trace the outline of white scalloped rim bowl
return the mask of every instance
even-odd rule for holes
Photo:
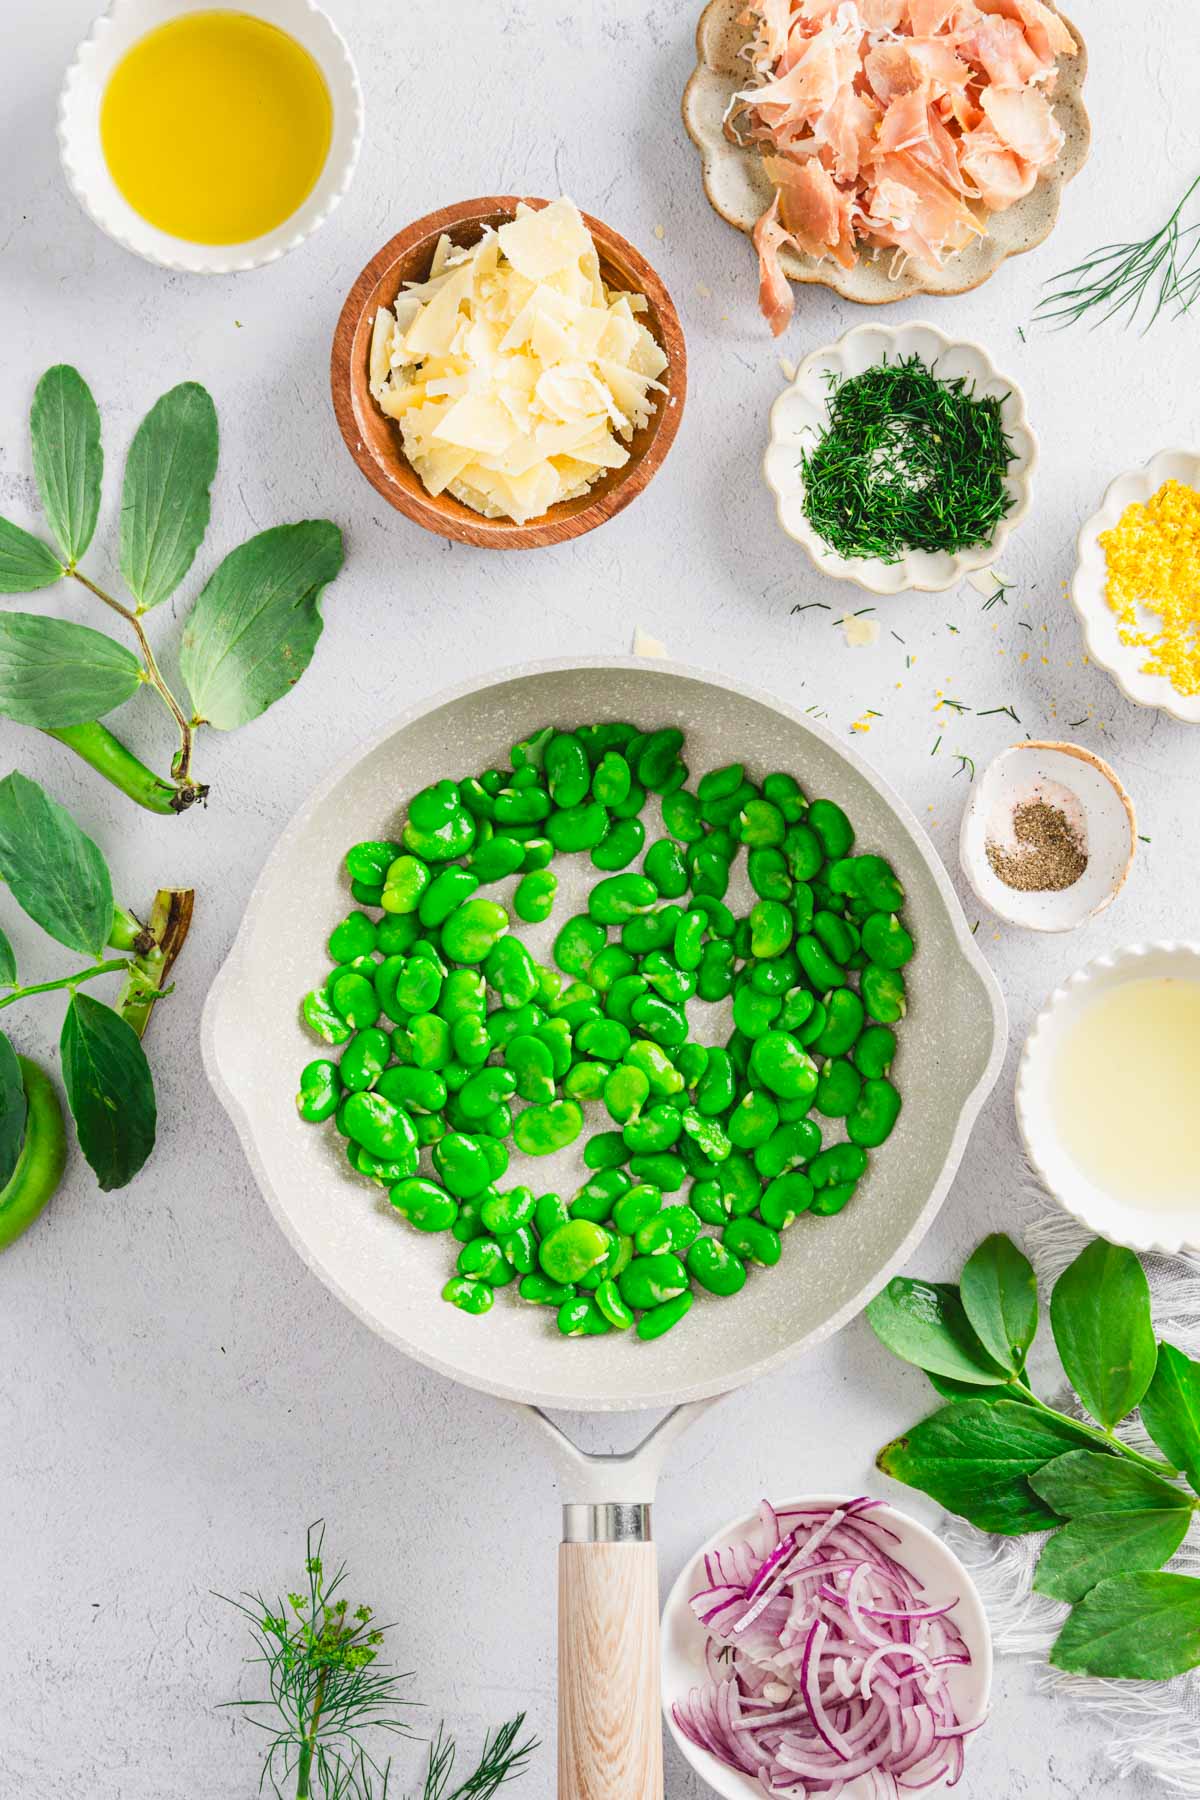
[[[704,1557],[749,1534],[759,1519],[757,1509],[717,1530],[684,1567],[666,1599],[662,1620],[661,1680],[663,1713],[676,1746],[697,1774],[725,1800],[764,1800],[759,1782],[722,1762],[684,1736],[673,1717],[673,1704],[686,1700],[689,1690],[706,1681],[704,1646],[708,1636],[689,1605],[689,1596],[705,1584]],[[993,1665],[990,1631],[978,1590],[963,1564],[936,1534],[906,1514],[886,1504],[873,1509],[872,1516],[900,1535],[899,1559],[922,1584],[930,1604],[941,1605],[957,1597],[959,1602],[952,1616],[967,1644],[972,1663],[952,1668],[947,1682],[960,1718],[976,1718],[987,1709]],[[779,1512],[847,1503],[851,1495],[807,1495],[779,1503]],[[868,1800],[876,1789],[862,1779],[846,1783],[841,1800]],[[967,1770],[970,1766],[970,1739],[966,1742]],[[932,1793],[944,1786],[940,1783],[924,1791]]]
[[[1074,1219],[1111,1242],[1142,1252],[1171,1254],[1200,1249],[1200,1170],[1196,1171],[1197,1195],[1194,1213],[1176,1208],[1156,1213],[1145,1207],[1135,1208],[1090,1181],[1067,1151],[1057,1131],[1052,1108],[1052,1069],[1065,1034],[1102,993],[1124,983],[1165,977],[1200,983],[1200,942],[1138,942],[1100,957],[1081,968],[1051,994],[1035,1021],[1020,1058],[1015,1093],[1017,1122],[1029,1162],[1045,1188]]]
[[[1111,674],[1124,695],[1135,704],[1158,708],[1185,724],[1200,724],[1200,696],[1181,696],[1166,676],[1146,674],[1142,669],[1148,652],[1121,642],[1117,618],[1106,598],[1107,567],[1104,552],[1098,541],[1101,532],[1116,526],[1127,505],[1147,502],[1166,480],[1174,479],[1200,489],[1200,453],[1179,448],[1161,451],[1141,467],[1118,476],[1106,490],[1100,508],[1082,527],[1077,537],[1077,563],[1071,586],[1071,600],[1082,624],[1084,640],[1091,660]],[[1147,613],[1144,621],[1153,628],[1156,620]]]
[[[872,324],[854,328],[835,342],[805,356],[792,382],[771,408],[770,437],[763,465],[764,478],[775,497],[778,519],[785,532],[805,549],[821,572],[883,596],[904,591],[937,592],[952,587],[971,571],[994,564],[1010,534],[1029,509],[1037,445],[1027,419],[1023,398],[1015,383],[999,374],[981,345],[949,338],[929,324],[915,322],[898,328]],[[1015,502],[989,543],[957,554],[910,551],[894,565],[875,559],[845,559],[831,552],[806,519],[800,454],[812,447],[827,418],[828,376],[855,377],[887,358],[892,361],[916,353],[945,379],[963,376],[974,381],[977,395],[1001,398],[1003,423],[1015,453],[1005,483]]]
[[[60,93],[57,133],[61,159],[68,184],[82,208],[105,233],[130,252],[169,269],[196,274],[230,274],[258,268],[296,248],[323,224],[351,184],[365,132],[361,87],[347,46],[329,17],[310,0],[240,0],[237,9],[286,31],[314,58],[327,84],[333,109],[332,136],[325,164],[312,191],[296,210],[270,233],[238,244],[200,244],[176,237],[148,223],[126,200],[113,181],[102,150],[99,125],[102,96],[115,65],[134,44],[154,28],[192,12],[212,10],[205,0],[114,0],[76,51]]]

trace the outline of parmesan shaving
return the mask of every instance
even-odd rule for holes
[[[668,358],[639,316],[648,311],[645,296],[609,290],[603,284],[597,250],[574,203],[564,197],[536,211],[521,203],[513,219],[496,230],[486,227],[478,243],[466,250],[441,237],[426,281],[407,284],[392,308],[379,308],[374,321],[368,362],[370,391],[383,412],[397,423],[406,455],[430,494],[448,493],[487,517],[507,517],[521,525],[564,501],[582,497],[605,472],[629,461],[628,443],[655,411]]]

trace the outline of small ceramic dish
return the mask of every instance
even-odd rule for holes
[[[1200,1251],[1200,1171],[1193,1171],[1197,1181],[1195,1206],[1190,1213],[1177,1207],[1156,1212],[1142,1204],[1136,1207],[1100,1187],[1083,1172],[1065,1146],[1055,1123],[1052,1100],[1052,1069],[1065,1035],[1101,995],[1123,983],[1167,978],[1200,984],[1200,943],[1166,941],[1134,944],[1100,957],[1081,968],[1051,994],[1035,1020],[1019,1061],[1015,1092],[1016,1117],[1028,1160],[1043,1186],[1077,1222],[1111,1242],[1139,1251],[1176,1255],[1186,1250]]]
[[[722,1527],[690,1558],[667,1596],[662,1619],[662,1702],[667,1725],[682,1756],[704,1781],[726,1800],[762,1800],[763,1790],[758,1781],[724,1763],[685,1737],[674,1720],[673,1705],[684,1702],[690,1690],[708,1680],[705,1663],[706,1632],[689,1606],[689,1597],[705,1585],[704,1557],[745,1536],[753,1529],[759,1517],[757,1510]],[[988,1704],[992,1674],[992,1645],[986,1616],[976,1586],[960,1561],[935,1534],[909,1516],[886,1504],[873,1509],[871,1516],[899,1535],[896,1557],[921,1582],[929,1605],[943,1605],[958,1598],[952,1617],[965,1640],[972,1661],[952,1668],[947,1681],[960,1719],[982,1716]],[[814,1506],[843,1505],[851,1496],[806,1496],[779,1504],[779,1512]],[[876,1791],[874,1784],[860,1780],[848,1782],[842,1790],[842,1800],[865,1800]]]
[[[79,204],[99,228],[130,252],[166,268],[189,273],[222,275],[259,268],[295,249],[323,224],[348,189],[359,158],[364,128],[363,100],[357,74],[345,42],[327,14],[309,0],[239,0],[238,9],[281,29],[295,39],[315,60],[328,87],[333,109],[332,137],[326,160],[315,186],[296,211],[272,232],[240,244],[201,244],[178,238],[151,225],[124,199],[109,171],[100,141],[100,109],[104,90],[116,64],[136,42],[156,27],[188,13],[209,10],[206,0],[114,0],[76,51],[59,98],[57,136],[65,177]]]
[[[960,828],[960,863],[965,876],[979,900],[1005,922],[1038,931],[1062,932],[1082,924],[1109,906],[1125,882],[1136,853],[1137,833],[1133,803],[1113,769],[1095,754],[1070,743],[1025,741],[1001,752],[987,767],[975,785]],[[1007,885],[990,865],[986,846],[994,839],[1006,842],[1013,806],[1040,798],[1061,809],[1078,831],[1088,857],[1086,869],[1070,887],[1055,891],[1026,891]]]
[[[1048,236],[1057,221],[1064,186],[1084,167],[1090,145],[1090,124],[1083,97],[1088,55],[1079,30],[1063,16],[1080,49],[1075,58],[1059,57],[1053,112],[1065,135],[1061,154],[1029,194],[1007,209],[987,216],[987,235],[940,267],[908,261],[894,279],[889,272],[895,260],[893,251],[865,252],[848,271],[830,259],[817,260],[786,248],[780,256],[784,272],[793,282],[825,284],[847,299],[866,304],[885,304],[918,294],[953,295],[973,289],[989,278],[1007,257],[1031,250]],[[748,85],[750,67],[743,54],[750,34],[744,0],[710,0],[696,29],[698,62],[681,102],[684,125],[701,155],[705,193],[717,214],[747,235],[771,201],[773,190],[754,146],[744,147],[726,135],[725,122],[732,97]],[[754,260],[747,251],[747,289]]]
[[[786,533],[801,545],[823,573],[881,595],[913,590],[930,593],[951,588],[970,571],[994,564],[1010,534],[1029,509],[1037,447],[1020,391],[1012,381],[1000,375],[981,345],[950,339],[929,324],[916,322],[895,328],[875,324],[855,327],[834,343],[809,353],[800,365],[793,381],[774,403],[770,417],[770,437],[763,465],[765,479],[775,497],[778,520]],[[945,378],[964,376],[975,384],[976,395],[1000,397],[1002,421],[1016,455],[1004,483],[1015,501],[988,544],[954,554],[910,551],[892,565],[873,558],[845,559],[830,551],[805,517],[801,453],[811,448],[827,419],[828,376],[854,377],[887,358],[890,362],[915,353]]]
[[[1098,512],[1085,523],[1077,537],[1077,561],[1071,588],[1071,599],[1082,625],[1084,638],[1091,660],[1107,670],[1128,699],[1139,705],[1159,708],[1181,722],[1200,725],[1200,696],[1181,695],[1166,676],[1143,673],[1147,650],[1121,642],[1117,617],[1106,598],[1107,570],[1105,554],[1098,541],[1100,533],[1116,526],[1128,505],[1147,502],[1165,482],[1172,479],[1200,489],[1200,452],[1178,449],[1162,451],[1141,467],[1119,476],[1106,490]],[[1147,613],[1144,622],[1153,630],[1157,620]]]
[[[343,306],[334,335],[331,365],[332,402],[343,437],[358,468],[391,505],[424,527],[450,539],[485,548],[527,549],[565,542],[586,533],[624,508],[643,491],[665,458],[677,431],[686,395],[686,356],[680,320],[664,284],[634,246],[610,227],[586,213],[581,215],[599,253],[602,278],[608,288],[642,293],[649,307],[642,320],[669,359],[661,378],[666,386],[647,425],[634,432],[628,463],[600,478],[587,493],[521,525],[507,518],[486,518],[445,491],[431,496],[405,456],[398,427],[380,409],[369,390],[369,351],[377,308],[392,305],[405,282],[427,278],[437,242],[444,232],[460,247],[477,242],[485,225],[498,227],[511,219],[520,200],[536,209],[548,204],[542,199],[514,195],[483,197],[441,209],[410,224],[381,248],[358,276]]]

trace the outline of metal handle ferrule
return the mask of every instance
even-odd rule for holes
[[[563,1504],[563,1543],[635,1543],[648,1542],[652,1540],[651,1504],[643,1502],[619,1502],[585,1503],[572,1502]]]

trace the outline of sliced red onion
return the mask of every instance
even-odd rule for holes
[[[967,1645],[951,1615],[958,1600],[935,1606],[922,1598],[922,1582],[897,1559],[898,1534],[872,1514],[882,1503],[862,1496],[844,1506],[776,1509],[764,1500],[752,1536],[704,1558],[707,1586],[692,1596],[692,1608],[709,1633],[706,1646],[707,1683],[672,1708],[680,1732],[727,1765],[753,1778],[771,1800],[837,1800],[847,1782],[869,1775],[873,1800],[895,1800],[943,1780],[953,1787],[963,1773],[964,1739],[983,1719],[960,1720],[943,1670],[971,1662]]]

